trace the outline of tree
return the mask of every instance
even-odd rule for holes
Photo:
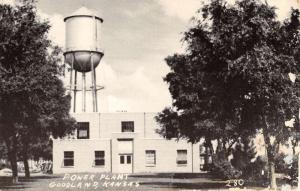
[[[251,162],[256,156],[255,146],[253,140],[252,140],[247,137],[245,137],[238,141],[238,143],[233,150],[232,155],[233,153],[233,159],[231,160],[231,164],[237,169],[242,171],[244,177],[248,177],[247,176],[249,172],[249,167],[251,167]]]
[[[232,7],[221,0],[213,0],[208,4],[203,6],[198,12],[194,19],[194,25],[184,33],[183,41],[186,45],[186,54],[175,54],[166,58],[166,62],[171,70],[164,79],[169,85],[169,90],[173,98],[172,108],[167,108],[158,115],[157,119],[162,125],[161,133],[164,133],[167,126],[177,137],[186,138],[190,141],[197,141],[201,138],[210,139],[216,139],[224,148],[230,144],[230,140],[236,140],[240,137],[251,136],[258,132],[263,132],[268,158],[271,187],[276,188],[274,164],[274,158],[280,145],[287,141],[293,129],[285,127],[285,121],[297,116],[299,105],[299,79],[292,83],[288,76],[289,72],[299,76],[300,47],[299,22],[299,11],[292,9],[290,19],[281,22],[276,19],[275,8],[258,0],[243,0],[236,2]],[[172,113],[172,123],[178,124],[174,126],[166,119],[170,118]]]
[[[18,182],[17,159],[17,152],[21,153],[25,167],[28,166],[27,160],[30,146],[38,140],[43,140],[48,141],[50,135],[57,137],[61,137],[68,133],[72,133],[74,121],[69,115],[70,103],[70,96],[65,94],[65,89],[62,82],[59,78],[62,74],[61,57],[61,49],[52,45],[51,41],[47,39],[47,33],[50,27],[48,21],[41,21],[37,16],[34,1],[21,1],[14,7],[7,5],[0,5],[0,91],[0,135],[5,142],[12,168],[13,174],[13,182]],[[27,176],[30,171],[27,169]]]

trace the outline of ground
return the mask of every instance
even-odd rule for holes
[[[12,186],[10,177],[0,177],[0,191],[5,190],[47,191],[48,190],[54,191],[61,190],[102,190],[115,191],[120,190],[124,191],[155,190],[165,191],[182,190],[180,191],[189,190],[209,190],[229,189],[228,184],[233,189],[239,188],[238,184],[244,183],[241,181],[237,182],[231,181],[233,182],[224,181],[212,178],[209,174],[205,173],[183,174],[168,173],[158,174],[139,174],[129,175],[126,179],[126,176],[121,174],[107,174],[79,173],[74,174],[63,174],[55,175],[33,174],[31,178],[25,178],[21,175],[20,180],[19,178],[20,183]],[[252,185],[246,181],[241,188],[247,188],[250,190],[266,190],[266,188]],[[234,186],[235,182],[238,185]]]

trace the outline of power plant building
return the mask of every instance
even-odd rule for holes
[[[103,19],[98,16],[91,11],[85,8],[81,8],[77,11],[64,19],[66,26],[66,50],[64,54],[66,63],[70,66],[70,79],[69,92],[72,96],[73,106],[72,116],[76,119],[78,127],[74,135],[59,139],[53,139],[53,173],[90,172],[134,173],[153,172],[183,172],[187,173],[200,172],[201,168],[204,164],[204,157],[202,156],[200,144],[191,144],[186,141],[166,140],[156,133],[156,130],[160,128],[158,123],[154,119],[156,113],[129,113],[125,112],[113,113],[102,113],[98,112],[97,90],[98,91],[104,88],[96,84],[96,74],[95,70],[104,54],[101,48],[101,35],[100,30]],[[93,112],[86,112],[86,92],[91,91],[93,103]],[[82,99],[81,104],[82,111],[78,112],[76,108],[77,102],[76,100],[77,92],[81,92]],[[86,87],[86,75],[91,75],[91,85]],[[82,74],[81,83],[79,83],[78,74]],[[77,84],[81,84],[80,88]]]
[[[159,127],[154,119],[155,113],[74,113],[73,115],[77,121],[80,127],[72,137],[59,140],[57,138],[53,143],[53,173],[60,173],[83,172],[102,172],[125,173],[162,172],[184,172],[188,173],[197,172],[201,172],[200,168],[204,163],[204,159],[200,160],[200,144],[192,144],[182,140],[178,142],[175,140],[164,140],[155,130]]]

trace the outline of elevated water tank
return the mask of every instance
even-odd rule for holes
[[[64,19],[66,28],[66,50],[64,54],[65,56],[65,61],[71,65],[73,63],[73,67],[76,71],[83,72],[87,72],[91,71],[92,64],[94,68],[98,65],[103,55],[103,52],[101,48],[101,26],[103,19],[98,16],[93,12],[84,7],[82,7],[76,11],[72,14]]]

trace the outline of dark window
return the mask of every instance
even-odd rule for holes
[[[122,121],[121,124],[122,128],[122,132],[134,132],[134,122],[132,121]]]
[[[64,151],[64,166],[74,166],[74,152],[72,151]]]
[[[156,151],[154,150],[146,150],[146,165],[155,165],[156,163]]]
[[[95,166],[101,166],[105,165],[105,152],[103,151],[95,151]]]
[[[80,139],[89,139],[89,122],[78,122],[77,125],[77,138]]]
[[[187,165],[187,150],[177,150],[177,164],[180,165]]]
[[[129,155],[127,155],[127,164],[131,164],[131,156]]]
[[[120,158],[120,164],[124,164],[124,155],[121,155]]]

